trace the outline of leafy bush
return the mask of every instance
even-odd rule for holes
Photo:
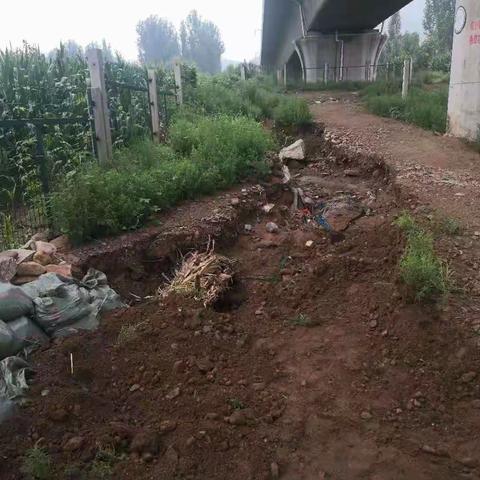
[[[398,119],[411,123],[423,128],[443,133],[446,129],[447,117],[448,95],[448,91],[446,87],[433,91],[429,91],[419,88],[412,88],[406,100],[402,99],[400,89],[393,84],[381,84],[369,86],[362,93],[368,110],[377,115]]]
[[[284,127],[294,126],[297,127],[304,127],[312,124],[313,118],[307,103],[304,99],[293,97],[282,97],[279,102],[273,113],[273,117],[275,121],[279,126]]]
[[[34,447],[26,452],[21,469],[21,472],[29,478],[36,480],[49,480],[52,476],[52,464],[50,456],[44,450],[37,447]]]
[[[261,175],[267,172],[264,156],[273,145],[271,138],[257,122],[244,117],[235,118],[223,116],[218,118],[200,117],[193,121],[179,118],[172,127],[171,146],[161,146],[145,141],[116,153],[115,169],[105,169],[95,164],[91,165],[66,178],[52,198],[52,208],[57,228],[67,233],[77,242],[138,228],[156,211],[169,207],[181,200],[192,198],[231,185],[243,177],[253,174]]]
[[[420,302],[431,302],[443,299],[449,291],[450,285],[448,267],[436,254],[434,250],[433,237],[418,226],[412,217],[408,214],[403,214],[397,221],[397,225],[407,233],[407,243],[405,251],[400,261],[400,276],[402,280],[409,288],[415,301]]]

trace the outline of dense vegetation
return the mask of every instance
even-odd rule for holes
[[[442,84],[435,88],[426,88],[419,84],[413,87],[410,91],[406,99],[402,99],[401,90],[401,85],[396,83],[378,83],[365,87],[361,90],[361,94],[365,102],[367,109],[373,113],[381,116],[393,118],[417,125],[422,128],[442,133],[446,132],[447,119],[448,97],[448,85]]]
[[[306,102],[279,94],[267,77],[241,81],[238,70],[215,76],[197,76],[194,68],[184,67],[185,105],[181,108],[171,105],[173,114],[166,145],[156,146],[150,142],[150,120],[146,93],[124,88],[125,84],[145,88],[147,84],[145,68],[118,58],[106,63],[106,77],[112,123],[115,157],[114,168],[106,169],[98,166],[91,152],[91,134],[88,120],[87,83],[87,65],[82,55],[70,55],[63,46],[48,57],[35,48],[25,45],[23,49],[0,52],[0,119],[36,118],[73,116],[86,118],[75,125],[45,128],[47,167],[52,193],[48,202],[55,229],[69,234],[78,241],[135,228],[147,221],[155,211],[172,205],[180,200],[226,187],[250,175],[265,174],[264,154],[274,145],[271,137],[259,122],[269,119],[280,127],[303,126],[312,121]],[[22,222],[29,224],[32,205],[41,205],[40,217],[47,214],[41,191],[38,166],[34,164],[35,140],[34,132],[26,127],[0,129],[0,217],[4,244],[11,245],[20,242],[14,236],[16,215],[20,213]],[[174,83],[172,74],[168,68],[158,68],[159,89],[171,89]],[[27,227],[22,236],[33,233]]]

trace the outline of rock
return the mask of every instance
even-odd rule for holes
[[[35,251],[40,254],[46,255],[52,257],[56,255],[57,249],[55,246],[50,243],[43,241],[36,241],[35,244]]]
[[[182,373],[185,371],[185,362],[181,360],[179,360],[175,362],[173,366],[173,372],[177,374]]]
[[[67,441],[63,448],[64,451],[71,452],[79,450],[83,445],[84,443],[84,438],[80,436],[76,436],[71,438],[71,439]]]
[[[266,388],[265,382],[263,382],[253,383],[252,387],[256,392],[260,392]]]
[[[236,410],[228,417],[226,419],[229,424],[237,426],[241,426],[246,425],[254,421],[254,417],[253,413],[251,409],[244,409],[240,410]]]
[[[476,399],[472,401],[472,407],[476,409],[480,409],[480,399]]]
[[[165,460],[171,465],[175,466],[178,464],[179,458],[178,454],[175,449],[171,446],[170,445],[165,453]]]
[[[269,233],[275,234],[279,232],[279,228],[277,224],[273,222],[268,222],[266,225],[266,231]]]
[[[236,198],[232,198],[230,202],[232,206],[238,206],[240,203],[241,202],[239,198],[235,197]]]
[[[244,228],[246,232],[251,232],[253,229],[252,225],[250,224],[245,224]]]
[[[469,372],[462,375],[460,381],[463,383],[469,383],[473,381],[477,376],[477,373],[472,371],[473,372]]]
[[[369,322],[369,325],[370,329],[376,329],[378,326],[378,322],[377,320],[373,320]]]
[[[369,411],[363,411],[360,416],[364,420],[368,420],[372,419],[373,416],[372,415]]]
[[[168,400],[172,400],[176,398],[180,395],[180,388],[178,387],[176,387],[173,389],[168,393],[167,394],[165,398]]]
[[[0,258],[4,257],[9,258],[13,258],[16,260],[18,256],[18,252],[15,250],[7,250],[9,251],[0,252]]]
[[[160,423],[160,432],[163,433],[168,433],[174,431],[177,427],[177,423],[174,421],[167,420]]]
[[[43,254],[45,253],[36,252],[33,257],[33,261],[40,264],[41,265],[45,266],[51,264],[52,264],[53,260],[51,256],[49,255]]]
[[[202,359],[197,359],[196,361],[196,365],[200,372],[205,373],[209,372],[210,371],[214,368],[214,364],[208,358],[204,358]]]
[[[18,286],[35,281],[38,279],[38,276],[18,276],[18,275],[12,279],[11,282],[14,285]]]
[[[68,252],[72,249],[72,245],[70,240],[68,236],[66,235],[62,235],[60,236],[55,238],[49,242],[49,243],[55,247],[57,252],[62,253]]]
[[[17,266],[17,276],[19,277],[26,276],[37,277],[47,272],[44,266],[32,261],[33,262],[24,262],[18,265]]]
[[[357,177],[361,176],[361,172],[359,169],[353,168],[351,169],[346,169],[344,172],[345,176],[356,177]]]
[[[45,266],[47,273],[54,273],[62,276],[71,278],[73,276],[72,273],[72,264],[68,264],[63,264],[58,265],[50,264]]]
[[[289,146],[284,148],[280,151],[279,156],[280,160],[284,161],[285,160],[305,160],[305,142],[301,139],[294,143]]]
[[[65,409],[61,408],[57,409],[48,413],[48,416],[52,421],[57,422],[64,422],[68,417],[68,413]]]
[[[271,212],[275,206],[275,204],[269,203],[271,204],[266,204],[262,207],[262,211],[267,214]]]
[[[133,392],[138,391],[141,387],[141,385],[137,384],[135,384],[130,387],[129,391],[133,393]]]
[[[4,255],[13,255],[17,262],[17,264],[30,261],[32,260],[35,253],[35,251],[33,250],[19,248],[21,249],[16,249],[7,251],[2,253],[2,257]]]
[[[0,282],[6,283],[11,281],[16,274],[17,270],[17,263],[14,257],[8,256],[0,256]]]
[[[364,208],[357,200],[350,196],[346,195],[342,195],[333,199],[328,202],[323,216],[334,232],[340,232],[348,228],[351,222],[361,217],[364,213]]]
[[[207,413],[205,416],[206,419],[209,420],[214,421],[219,419],[219,415],[216,413]]]
[[[272,462],[270,468],[271,476],[272,480],[278,480],[280,477],[279,471],[279,467],[277,463],[276,462]]]
[[[159,452],[160,446],[160,442],[158,434],[154,432],[146,430],[142,430],[134,436],[130,445],[130,451],[137,453],[141,455],[145,453],[149,453],[155,455]]]

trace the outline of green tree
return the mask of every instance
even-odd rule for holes
[[[455,0],[426,0],[424,15],[423,26],[428,41],[433,43],[437,52],[445,53],[451,51],[452,47],[455,10]]]
[[[455,10],[455,0],[426,0],[423,24],[426,38],[422,46],[425,56],[428,60],[428,67],[434,70],[448,71],[450,69]]]
[[[172,23],[167,20],[154,15],[151,15],[146,19],[139,22],[136,29],[138,37],[137,43],[139,54],[139,60],[143,63],[165,64],[170,62],[176,57],[180,55],[180,48],[177,31]]]
[[[214,74],[221,71],[221,56],[225,50],[219,29],[213,22],[205,20],[194,10],[188,16],[185,21],[182,21],[180,34],[183,58],[196,64],[200,71],[207,73]]]
[[[385,61],[392,63],[396,63],[399,61],[401,46],[401,17],[400,12],[396,12],[389,20],[387,32],[388,32],[388,40],[384,51],[384,55]]]

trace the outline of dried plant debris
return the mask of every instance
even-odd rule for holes
[[[203,302],[204,306],[209,306],[213,304],[230,288],[233,283],[234,273],[234,261],[224,256],[219,255],[214,252],[214,246],[208,247],[206,252],[201,253],[197,251],[190,253],[182,258],[182,263],[168,286],[159,289],[159,296],[164,297],[173,292],[174,293],[191,297]]]

